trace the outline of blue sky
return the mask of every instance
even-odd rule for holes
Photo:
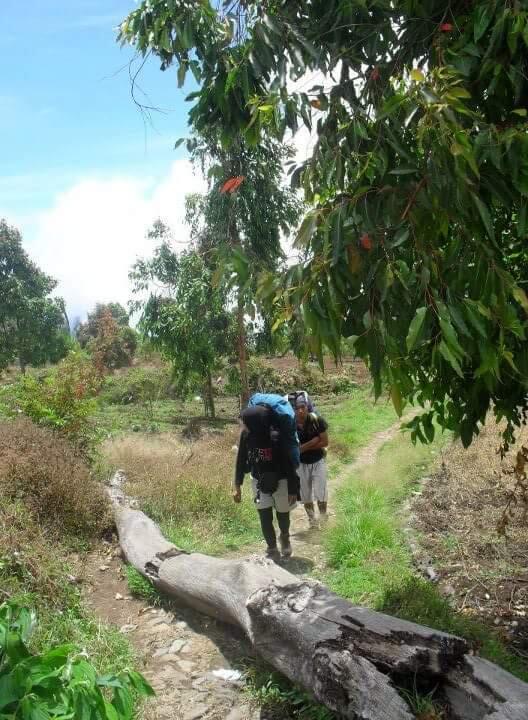
[[[174,71],[161,72],[155,59],[148,63],[141,75],[140,85],[148,94],[149,103],[167,111],[153,117],[154,127],[147,125],[131,99],[128,65],[133,55],[131,48],[120,48],[115,41],[115,27],[136,5],[134,0],[0,0],[0,62],[3,70],[0,93],[0,214],[22,229],[26,249],[45,269],[60,280],[59,290],[66,296],[71,314],[83,314],[96,300],[128,299],[127,269],[136,256],[151,251],[143,236],[156,215],[165,215],[179,235],[186,233],[182,223],[184,193],[201,188],[201,180],[193,177],[183,150],[173,151],[175,139],[186,134],[186,92],[177,89]]]

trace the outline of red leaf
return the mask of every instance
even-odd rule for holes
[[[239,176],[228,179],[221,187],[220,190],[221,195],[228,192],[232,193],[240,186],[245,179],[245,176]]]
[[[375,81],[376,81],[379,79],[380,75],[379,69],[376,67],[374,67],[371,72],[370,75],[370,80]]]
[[[316,109],[320,109],[321,107],[321,101],[318,99],[314,99],[310,101],[311,106],[315,108]]]
[[[440,30],[443,32],[451,32],[453,29],[453,25],[450,23],[444,23],[440,25]]]
[[[371,250],[372,248],[372,242],[370,237],[368,233],[363,233],[360,239],[360,243],[363,248],[367,250]]]

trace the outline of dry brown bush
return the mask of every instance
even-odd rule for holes
[[[92,476],[89,468],[82,458],[77,455],[68,441],[59,437],[50,430],[36,425],[29,420],[21,418],[13,422],[0,422],[0,496],[6,500],[23,502],[43,526],[58,535],[67,535],[86,540],[99,534],[111,524],[109,503],[102,487]]]
[[[229,482],[234,472],[235,453],[232,448],[238,441],[238,430],[234,427],[224,433],[209,434],[191,443],[167,435],[156,437],[129,436],[108,442],[105,446],[105,456],[112,467],[123,469],[130,484],[130,492],[155,514],[171,515],[175,520],[186,520],[190,517],[217,512],[222,505],[230,512],[233,507]]]

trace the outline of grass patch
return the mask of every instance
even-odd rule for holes
[[[94,421],[99,431],[111,437],[132,433],[157,433],[172,432],[183,427],[193,418],[203,418],[203,403],[199,400],[192,399],[187,401],[162,399],[154,401],[151,406],[145,406],[139,403],[123,404],[111,404],[106,402],[102,396],[98,410],[94,416]],[[238,402],[236,398],[226,397],[216,398],[217,414],[217,419],[204,421],[207,426],[220,429],[229,423],[233,423],[238,414]]]
[[[36,610],[38,619],[37,629],[31,640],[31,651],[36,652],[45,652],[60,644],[73,643],[87,652],[98,672],[103,673],[119,671],[134,664],[134,656],[127,640],[119,631],[102,624],[84,607],[79,589],[71,580],[75,572],[68,563],[70,549],[41,527],[25,505],[19,502],[4,501],[0,508],[0,575],[1,601],[7,599],[14,600],[19,604]]]
[[[289,680],[279,673],[270,670],[268,666],[256,665],[251,665],[244,669],[246,678],[245,690],[252,700],[260,707],[271,711],[273,718],[306,720],[333,720],[337,717],[325,707],[317,703],[307,692],[292,684]]]
[[[357,451],[367,443],[373,434],[389,427],[398,420],[392,405],[381,399],[375,404],[370,389],[366,387],[357,387],[344,397],[338,399],[329,397],[315,398],[316,410],[323,415],[330,425],[329,433],[331,456],[335,457],[342,462],[348,462],[353,459]]]
[[[147,436],[141,435],[116,439],[107,443],[104,449],[107,464],[114,468],[123,468],[129,481],[129,493],[139,499],[142,509],[159,524],[165,536],[176,545],[188,551],[199,550],[213,555],[232,550],[260,538],[259,521],[252,500],[248,482],[244,488],[242,505],[234,505],[231,492],[231,480],[233,476],[236,452],[234,447],[238,441],[238,429],[233,426],[217,434],[208,434],[194,442],[185,442],[174,435]]]
[[[135,596],[141,598],[152,604],[158,604],[160,600],[160,596],[154,586],[133,567],[130,565],[125,565],[124,568],[128,589]]]
[[[429,446],[413,446],[407,435],[400,435],[381,449],[377,462],[354,473],[336,493],[335,506],[337,517],[336,523],[325,533],[324,541],[331,569],[326,578],[333,590],[357,603],[374,606],[381,601],[386,589],[402,578],[412,577],[411,560],[401,532],[398,509],[403,499],[424,473],[436,451]]]
[[[324,580],[334,591],[354,602],[409,620],[464,637],[478,653],[525,680],[528,680],[526,664],[507,650],[494,630],[482,623],[456,613],[435,586],[416,576],[402,530],[401,513],[402,503],[419,478],[425,474],[439,448],[439,442],[432,446],[412,445],[408,435],[400,435],[383,447],[375,464],[354,473],[336,493],[336,523],[325,532],[324,540],[330,566]]]

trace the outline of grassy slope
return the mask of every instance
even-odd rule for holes
[[[376,463],[351,474],[344,486],[338,491],[336,499],[337,522],[326,531],[325,541],[330,567],[323,580],[336,592],[358,603],[410,620],[466,637],[480,654],[528,681],[528,668],[519,658],[508,652],[493,629],[455,612],[434,585],[416,576],[404,535],[402,505],[419,478],[425,474],[439,448],[438,442],[433,446],[413,446],[406,435],[400,435],[383,448]]]
[[[32,648],[36,651],[45,651],[58,644],[73,643],[86,651],[99,672],[117,672],[126,667],[134,666],[134,657],[127,639],[114,628],[101,624],[84,606],[79,588],[70,579],[75,574],[69,563],[71,548],[48,535],[36,522],[22,503],[6,502],[0,509],[0,583],[3,599],[9,599],[36,610],[38,619],[37,630],[32,639]]]

